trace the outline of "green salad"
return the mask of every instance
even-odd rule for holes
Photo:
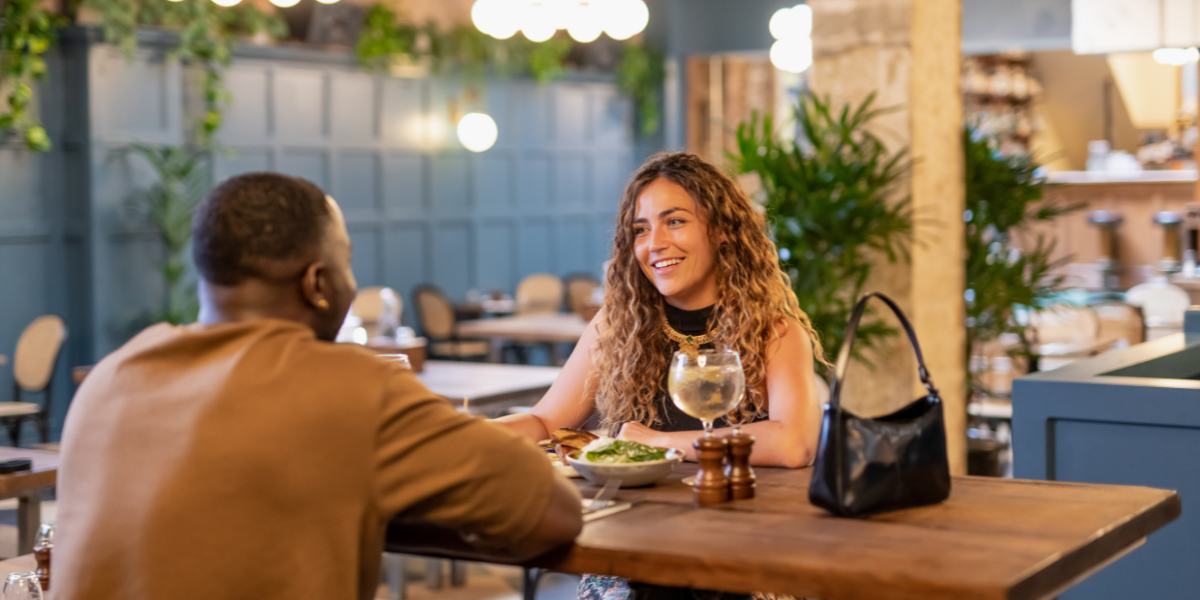
[[[653,447],[633,441],[617,440],[602,442],[598,440],[583,449],[583,459],[589,462],[605,464],[645,462],[665,459],[669,449]]]

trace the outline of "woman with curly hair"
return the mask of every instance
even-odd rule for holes
[[[579,428],[596,412],[611,435],[649,445],[684,449],[689,460],[695,460],[692,444],[702,426],[699,420],[682,413],[670,400],[665,388],[669,362],[683,336],[691,336],[705,347],[733,348],[740,354],[746,377],[746,396],[729,417],[757,439],[751,462],[756,465],[798,468],[809,464],[815,453],[820,417],[814,378],[814,359],[826,364],[820,343],[780,267],[776,248],[767,235],[763,216],[733,181],[696,155],[681,152],[655,154],[638,170],[627,185],[620,202],[604,307],[589,325],[553,386],[530,413],[503,417],[501,422],[536,440],[547,439],[558,427]]]

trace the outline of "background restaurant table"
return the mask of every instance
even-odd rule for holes
[[[32,459],[32,470],[9,474],[0,475],[0,499],[18,498],[18,542],[17,546],[18,554],[26,554],[32,551],[34,538],[41,522],[41,501],[43,490],[56,484],[59,455],[55,453],[0,446],[0,462],[21,459]]]
[[[557,342],[573,343],[578,341],[586,329],[588,323],[575,313],[544,313],[510,317],[462,321],[458,323],[457,335],[462,338],[487,338],[492,340],[492,362],[500,362],[499,350],[504,341],[535,342],[549,343],[552,364],[558,364]]]
[[[1153,488],[955,476],[951,498],[940,504],[858,519],[837,518],[809,504],[806,493],[812,470],[758,469],[758,497],[701,509],[693,505],[690,489],[679,481],[697,469],[687,463],[666,480],[651,488],[622,490],[616,499],[638,502],[632,509],[587,523],[572,548],[547,554],[528,565],[566,572],[613,575],[655,584],[748,593],[757,591],[836,600],[1049,599],[1142,544],[1147,535],[1179,517],[1182,505],[1178,493]],[[423,549],[404,546],[404,525],[393,524],[388,541],[388,551],[421,554]],[[593,495],[597,488],[581,484],[585,496]]]
[[[432,391],[444,397],[456,406],[461,406],[464,397],[469,398],[471,412],[492,417],[502,415],[509,406],[535,403],[551,386],[561,369],[557,367],[548,367],[430,360],[425,362],[425,370],[416,376]]]

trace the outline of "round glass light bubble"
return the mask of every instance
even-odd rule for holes
[[[576,41],[582,43],[588,43],[596,40],[603,31],[607,15],[603,4],[595,1],[579,4],[571,11],[567,28],[568,34]]]
[[[625,40],[643,31],[649,22],[649,9],[643,0],[608,0],[610,5],[607,23],[604,28],[605,32],[612,38],[616,40]]]
[[[461,118],[457,127],[457,135],[464,147],[473,152],[483,152],[491,148],[498,138],[498,129],[493,119],[485,113],[468,113]]]
[[[241,0],[213,0],[214,3],[220,6],[225,7],[231,7],[239,3]]]
[[[779,9],[772,17],[769,23],[769,29],[772,36],[777,40],[794,39],[801,37],[807,37],[811,35],[813,21],[811,8],[805,4],[799,4],[794,7]]]
[[[556,32],[558,28],[556,20],[557,15],[553,7],[546,3],[535,2],[522,11],[519,17],[522,32],[528,40],[535,42],[543,42],[549,40]]]
[[[340,0],[316,0],[319,2],[323,4],[333,4],[338,2]]]
[[[813,60],[813,51],[811,38],[801,38],[803,39],[778,40],[772,45],[769,56],[772,63],[776,68],[793,73],[799,73],[809,68]]]
[[[269,0],[272,4],[278,7],[284,8],[288,8],[294,6],[299,3],[299,0]],[[172,0],[175,1],[181,1],[179,0]]]

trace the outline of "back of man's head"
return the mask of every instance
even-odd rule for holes
[[[266,172],[234,176],[217,186],[199,205],[193,220],[193,258],[201,277],[209,283],[226,286],[236,285],[248,278],[278,280],[300,275],[304,266],[316,259],[330,216],[325,194],[319,187],[301,178]]]

